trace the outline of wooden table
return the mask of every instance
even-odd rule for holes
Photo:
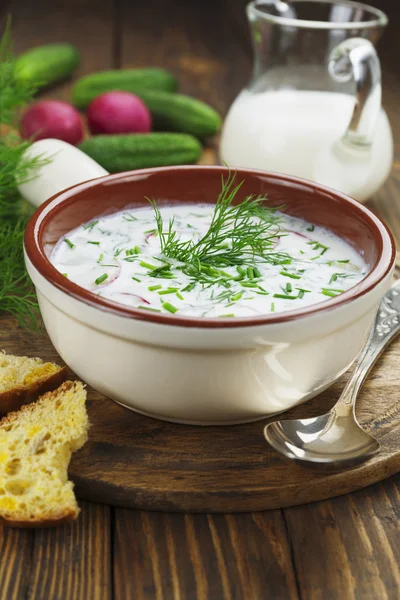
[[[0,595],[3,600],[25,599],[62,600],[154,599],[159,600],[263,600],[396,599],[400,597],[400,480],[398,476],[357,493],[310,505],[253,514],[199,515],[149,513],[83,502],[81,516],[75,524],[52,530],[12,530],[0,527]],[[244,0],[215,0],[211,2],[164,0],[141,2],[117,0],[16,0],[12,5],[14,38],[17,52],[41,43],[66,40],[76,44],[82,55],[81,74],[105,68],[155,65],[168,67],[180,78],[182,90],[208,101],[223,113],[247,79],[251,65],[251,49],[243,10]],[[384,102],[391,118],[396,141],[400,140],[399,79],[395,76],[398,63],[389,61],[397,43],[396,27],[392,27],[381,50],[384,61]],[[396,161],[391,179],[370,204],[390,225],[396,236],[400,238],[400,164]],[[50,92],[50,97],[69,98],[70,83]],[[20,350],[28,354],[37,348],[37,343]],[[378,2],[390,11],[392,2]],[[213,161],[211,150],[205,159]]]

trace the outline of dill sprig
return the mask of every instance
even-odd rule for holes
[[[23,251],[23,236],[26,223],[24,219],[14,223],[2,224],[0,228],[0,313],[6,312],[15,316],[21,326],[26,328],[35,330],[39,328],[39,315],[37,301],[31,282],[24,266]]]
[[[19,195],[17,186],[35,176],[37,167],[46,162],[40,158],[30,159],[23,156],[30,145],[29,141],[22,141],[17,132],[20,110],[33,96],[34,90],[14,78],[14,69],[15,61],[13,55],[10,29],[11,23],[9,18],[0,43],[0,314],[7,313],[13,314],[20,324],[30,329],[37,329],[39,312],[35,292],[24,267],[23,248],[23,234],[26,223],[33,210]]]
[[[234,205],[234,199],[244,182],[235,185],[236,174],[229,174],[226,180],[222,177],[222,188],[217,200],[209,229],[199,241],[190,240],[181,241],[179,234],[174,228],[174,218],[170,219],[166,232],[160,211],[153,200],[148,199],[154,210],[161,252],[164,256],[182,263],[181,270],[194,279],[203,282],[220,278],[220,268],[242,265],[252,265],[255,259],[272,264],[285,264],[292,261],[287,254],[274,251],[276,239],[279,232],[279,218],[275,209],[264,205],[267,196],[248,195],[241,203]]]

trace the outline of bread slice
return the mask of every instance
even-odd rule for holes
[[[85,406],[86,392],[82,383],[66,381],[56,390],[45,394],[36,402],[25,406],[18,412],[11,413],[0,421],[0,518],[13,526],[50,526],[76,518],[80,513],[73,491],[73,483],[68,481],[67,469],[72,453],[82,447],[87,440],[88,420]]]
[[[0,352],[0,414],[4,415],[11,411],[19,410],[22,406],[35,400],[42,394],[58,387],[61,383],[67,379],[67,369],[60,367],[53,363],[46,363],[38,358],[19,357],[5,354],[4,352]]]

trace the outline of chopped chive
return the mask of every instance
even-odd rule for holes
[[[351,261],[348,259],[346,260],[339,260],[335,262],[342,263],[348,263]]]
[[[64,238],[64,242],[67,243],[67,244],[72,250],[75,246],[75,244],[73,244],[68,238]]]
[[[92,230],[95,225],[100,221],[96,220],[95,220],[83,227],[84,230]]]
[[[252,288],[254,287],[258,287],[258,284],[254,282],[255,283],[249,282],[240,282],[241,286],[246,287]]]
[[[232,313],[231,314],[227,314],[219,315],[219,318],[231,318],[236,316]]]
[[[163,290],[158,292],[159,295],[165,295],[175,293],[180,289],[178,288],[169,288],[165,290]]]
[[[304,255],[305,254],[303,250],[298,251],[300,252],[300,254]]]
[[[105,273],[104,274],[100,276],[95,280],[95,284],[98,285],[99,285],[105,281],[108,277],[108,275],[109,274]]]
[[[298,298],[298,296],[293,296],[286,294],[274,294],[273,297],[275,298],[288,299],[293,300]]]
[[[343,291],[345,290],[328,288],[324,288],[321,290],[321,294],[331,297],[335,297],[341,293],[345,292]]]
[[[240,299],[243,295],[243,292],[240,292],[231,297],[231,300],[235,302],[236,301]]]
[[[273,301],[271,304],[271,312],[274,312],[275,310],[275,304]]]
[[[131,276],[132,280],[139,282],[141,282],[141,280],[133,276],[132,277]]]
[[[116,268],[118,268],[119,265],[111,264],[106,264],[102,263],[102,266]]]
[[[160,314],[161,310],[160,309],[152,308],[147,306],[141,305],[140,305],[136,308],[139,308],[155,312],[159,312]]]
[[[124,214],[123,216],[124,220],[128,221],[129,222],[138,220],[137,219],[137,218],[133,216],[128,213],[129,214]]]
[[[99,259],[98,258],[97,263],[101,263],[104,258],[104,254],[102,254],[104,253],[100,254]]]
[[[173,314],[177,312],[179,310],[175,306],[168,302],[166,302],[162,304],[163,308],[169,312]]]
[[[64,277],[68,278],[68,274],[67,273],[63,273],[63,275]]]
[[[134,248],[134,252],[137,254],[141,253],[141,250],[139,246],[135,246]]]
[[[183,295],[179,292],[176,292],[176,296],[181,300],[185,300],[184,299]]]
[[[193,290],[196,284],[196,283],[193,282],[189,284],[184,288],[183,287],[182,292],[190,291]]]
[[[292,291],[292,285],[289,283],[287,283],[286,286],[286,293],[291,293]]]
[[[159,284],[157,285],[152,285],[148,287],[148,290],[151,291],[155,291],[160,289],[163,287]]]
[[[142,233],[149,234],[157,234],[157,230],[155,229],[149,229],[151,230],[147,230]]]
[[[239,275],[243,276],[244,277],[246,276],[246,272],[242,267],[238,266],[237,265],[236,269]]]
[[[306,230],[312,232],[314,231],[315,227],[312,223]]]
[[[86,243],[99,246],[100,244],[100,242],[98,241],[89,241]]]
[[[263,291],[256,291],[256,294],[261,295],[269,295],[269,292]]]
[[[144,261],[142,261],[138,264],[143,267],[151,270],[158,269],[160,268]]]
[[[117,249],[114,254],[114,257],[118,257],[119,255],[122,251],[122,249]]]
[[[229,279],[235,279],[232,275],[222,270],[219,270],[219,273],[223,275]]]
[[[246,273],[248,278],[250,279],[254,279],[254,272],[253,268],[249,267],[247,267],[247,269]]]
[[[298,294],[298,298],[302,299],[304,296],[304,291],[302,290],[300,290]]]
[[[286,271],[280,271],[280,275],[281,275],[294,279],[301,279],[301,276],[290,273]]]
[[[334,273],[331,277],[329,283],[330,284],[335,282],[338,278],[338,274],[336,273]]]
[[[253,267],[254,276],[257,278],[260,278],[261,276],[261,274],[257,267]]]

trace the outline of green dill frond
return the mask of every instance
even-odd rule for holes
[[[229,174],[226,180],[222,177],[222,187],[216,203],[209,229],[199,241],[190,240],[182,241],[174,228],[174,220],[170,220],[166,232],[161,214],[154,201],[149,200],[154,210],[160,244],[161,253],[166,257],[183,263],[181,270],[201,283],[216,279],[217,273],[211,270],[232,266],[252,264],[255,258],[273,264],[285,264],[289,259],[288,254],[274,252],[279,229],[279,218],[275,208],[265,206],[266,196],[249,195],[235,206],[234,201],[244,182],[235,185],[236,174]]]
[[[0,230],[0,315],[4,313],[9,313],[15,316],[22,327],[37,330],[40,328],[40,323],[39,314],[36,296],[31,282],[24,266],[23,249],[23,239],[26,220],[24,219],[18,221],[14,224],[1,225]]]

